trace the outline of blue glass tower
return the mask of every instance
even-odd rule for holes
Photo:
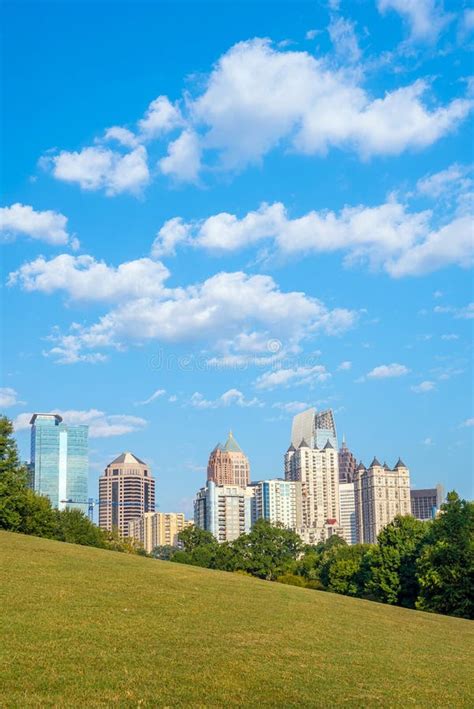
[[[43,414],[39,413],[33,415],[31,421],[31,465],[34,490],[48,497],[55,508],[62,509],[66,507],[77,508],[87,513],[88,481],[88,425],[71,426],[64,423],[61,416],[57,414]]]

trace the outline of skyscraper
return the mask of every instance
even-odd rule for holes
[[[30,421],[31,427],[31,449],[30,480],[35,491],[48,497],[54,507],[61,509],[67,507],[76,508],[87,513],[88,491],[88,425],[67,425],[59,414],[34,413]]]
[[[253,521],[262,518],[267,520],[274,524],[280,524],[289,529],[296,529],[302,527],[301,516],[301,482],[278,479],[264,480],[251,485],[254,489],[253,508]]]
[[[243,452],[236,441],[231,430],[226,442],[224,445],[218,443],[211,453],[209,459],[207,473],[207,477],[208,481],[212,481],[217,485],[237,485],[241,487],[246,487],[250,481],[250,465],[247,457]]]
[[[301,520],[302,526],[300,532],[303,539],[309,543],[315,543],[323,541],[339,527],[340,515],[338,459],[337,451],[328,438],[322,449],[310,447],[304,438],[296,449],[292,443],[285,454],[285,479],[301,483],[302,511]]]
[[[343,483],[339,482],[340,506],[340,524],[343,530],[345,541],[350,545],[357,543],[357,527],[356,522],[355,499],[354,483]]]
[[[129,532],[129,523],[133,518],[141,517],[145,512],[155,512],[155,481],[152,476],[148,465],[130,452],[125,452],[112,461],[106,468],[103,475],[99,479],[99,526],[107,530],[117,529],[122,536],[127,536]]]
[[[335,422],[333,413],[331,409],[317,413],[314,407],[302,412],[294,416],[292,425],[291,440],[292,445],[297,449],[303,439],[310,448],[323,448],[328,439],[335,450],[338,450],[337,436]]]
[[[392,471],[385,462],[382,466],[375,457],[370,466],[366,469],[361,462],[354,475],[355,502],[357,529],[357,538],[360,543],[376,543],[379,532],[398,515],[411,515],[410,496],[410,478],[409,471],[400,458]]]
[[[344,484],[353,482],[353,478],[357,465],[357,460],[346,444],[345,437],[343,436],[342,444],[338,454],[339,468],[339,482]]]
[[[442,486],[439,483],[435,488],[429,489],[413,489],[410,491],[411,505],[411,511],[413,516],[420,520],[429,520],[434,518],[443,501],[444,495],[444,491]]]
[[[198,491],[194,505],[194,521],[196,526],[211,532],[219,542],[232,541],[242,534],[250,531],[252,524],[252,500],[254,493],[253,487],[242,488],[236,485],[216,485],[213,480],[209,480],[207,486]]]

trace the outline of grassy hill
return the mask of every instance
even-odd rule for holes
[[[241,576],[0,532],[1,598],[0,650],[2,666],[2,707],[49,706],[154,706],[365,707],[473,707],[474,701],[472,668],[474,625],[468,621],[396,608],[330,594],[265,582]]]

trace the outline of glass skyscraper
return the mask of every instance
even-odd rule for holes
[[[58,414],[45,414],[37,413],[31,417],[31,462],[32,484],[35,491],[48,497],[54,507],[61,509],[66,507],[77,508],[86,513],[88,498],[88,425],[66,425]]]

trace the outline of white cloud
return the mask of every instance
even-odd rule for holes
[[[258,161],[277,145],[289,142],[291,148],[305,154],[324,154],[332,147],[354,150],[365,158],[375,155],[396,155],[408,149],[426,147],[454,128],[472,108],[470,99],[457,99],[443,107],[428,109],[421,99],[429,87],[422,81],[385,93],[383,98],[373,98],[357,84],[353,75],[332,69],[306,52],[276,51],[268,40],[255,39],[236,44],[218,60],[209,78],[206,91],[191,104],[191,114],[195,122],[209,128],[203,139],[204,148],[219,151],[224,167],[234,169]]]
[[[234,388],[225,392],[218,398],[214,400],[205,399],[201,393],[195,392],[192,396],[190,402],[193,407],[202,409],[227,407],[233,405],[246,408],[249,407],[260,407],[264,405],[255,397],[251,399],[246,399],[242,392]]]
[[[273,389],[280,386],[288,386],[311,385],[324,382],[332,376],[323,365],[302,366],[296,366],[292,368],[279,368],[266,372],[257,378],[255,385],[257,389]]]
[[[320,31],[315,29],[311,29],[306,32],[305,37],[308,40],[313,40],[320,32]]]
[[[441,337],[442,340],[447,341],[459,340],[459,335],[452,333],[448,333],[450,334],[443,334]]]
[[[443,170],[436,173],[427,175],[419,180],[416,186],[419,193],[435,199],[447,195],[458,194],[462,191],[469,189],[472,185],[472,179],[467,176],[471,170],[470,166],[462,165],[455,163]]]
[[[273,408],[276,408],[281,410],[288,414],[293,415],[310,408],[311,405],[306,402],[294,401],[288,402],[277,402],[273,404]]]
[[[473,427],[474,425],[474,418],[469,418],[465,420],[462,425],[464,427]]]
[[[0,407],[4,408],[8,408],[19,404],[23,404],[25,402],[18,400],[18,395],[15,389],[8,387],[0,387]]]
[[[183,123],[182,117],[178,107],[170,102],[167,96],[161,95],[151,102],[143,119],[138,122],[138,126],[141,133],[148,140],[163,135]]]
[[[114,414],[107,414],[101,411],[95,409],[85,410],[67,410],[63,411],[55,409],[49,413],[55,413],[61,415],[66,424],[77,425],[84,424],[89,426],[89,436],[92,438],[103,438],[121,435],[141,430],[148,423],[145,419],[134,416]],[[31,412],[18,415],[14,421],[14,427],[16,431],[28,430],[30,426],[29,422],[33,414]]]
[[[359,61],[361,56],[361,52],[358,43],[354,23],[342,17],[335,17],[334,15],[331,19],[328,29],[329,34],[336,53],[343,62],[355,63]]]
[[[431,229],[430,222],[433,215],[431,211],[411,212],[393,197],[385,203],[374,207],[345,207],[338,213],[331,211],[311,211],[298,218],[290,219],[285,206],[279,202],[270,205],[263,202],[259,208],[239,218],[234,214],[222,212],[200,221],[186,223],[179,216],[167,221],[157,234],[152,253],[157,256],[173,253],[179,243],[222,253],[230,252],[270,240],[281,255],[330,252],[340,250],[346,253],[345,265],[368,261],[373,268],[382,266],[393,277],[423,274],[448,265],[467,267],[472,263],[472,242],[471,215],[458,216],[438,230]]]
[[[164,290],[163,282],[169,275],[168,269],[159,262],[146,258],[123,263],[116,268],[97,261],[90,255],[73,256],[68,254],[62,254],[49,260],[42,257],[23,265],[16,271],[9,274],[8,286],[20,285],[22,289],[29,292],[36,291],[49,294],[59,290],[68,294],[73,300],[90,301],[116,301],[128,298],[137,298],[145,293],[149,296],[161,295]]]
[[[426,380],[417,385],[412,386],[411,389],[413,392],[418,394],[421,393],[426,393],[434,390],[436,387],[435,383],[431,381]]]
[[[0,208],[0,233],[5,240],[11,239],[20,235],[25,236],[54,245],[63,245],[68,243],[70,238],[67,229],[67,217],[60,213],[51,210],[35,211],[32,206],[16,203],[8,207]]]
[[[163,158],[159,161],[160,168],[163,173],[183,182],[196,182],[200,168],[201,160],[201,146],[197,135],[193,131],[185,130],[181,134],[175,141],[169,144],[167,157]]]
[[[151,252],[152,258],[159,258],[168,255],[174,255],[178,244],[188,241],[191,227],[179,217],[168,219],[158,232],[152,246]]]
[[[158,398],[162,397],[166,394],[166,390],[164,389],[157,389],[151,396],[146,399],[142,401],[135,402],[135,405],[145,405],[149,404]]]
[[[338,370],[346,371],[351,369],[352,367],[352,362],[350,361],[342,361],[338,367]]]
[[[474,302],[473,302],[463,307],[445,306],[435,306],[432,312],[439,314],[449,314],[453,315],[457,319],[474,319]]]
[[[443,297],[444,293],[442,291],[438,290],[437,290],[433,292],[433,298],[438,299],[442,297]]]
[[[392,10],[400,14],[407,22],[410,28],[411,40],[422,41],[435,42],[442,30],[451,21],[451,16],[444,12],[442,0],[378,0],[378,8],[381,13],[385,13],[388,10]]]
[[[428,437],[422,441],[423,445],[429,446],[433,445],[433,441],[432,438]]]
[[[69,334],[53,333],[52,338],[56,343],[50,354],[58,356],[61,362],[100,361],[105,357],[96,350],[106,347],[120,348],[126,342],[142,343],[150,339],[170,342],[208,340],[216,347],[216,331],[220,336],[219,347],[225,340],[234,340],[247,349],[263,342],[285,343],[285,349],[293,347],[303,338],[321,332],[336,336],[355,325],[358,313],[342,308],[328,309],[323,303],[300,292],[281,292],[272,277],[261,275],[250,276],[242,272],[229,273],[221,272],[200,283],[182,288],[167,289],[162,285],[169,272],[161,264],[144,259],[122,264],[116,268],[97,262],[91,256],[71,257],[63,255],[50,261],[41,258],[24,265],[10,276],[9,285],[19,284],[24,290],[48,292],[62,291],[74,299],[104,302],[113,301],[116,306],[90,327],[73,323]]]
[[[437,231],[431,232],[424,241],[411,247],[397,259],[390,262],[386,266],[388,273],[394,277],[421,275],[445,267],[453,265],[468,268],[473,264],[472,216],[463,216],[442,227]]]
[[[118,142],[121,145],[132,148],[136,147],[139,144],[136,135],[131,131],[123,127],[119,126],[112,126],[105,131],[104,138],[105,141],[114,140]]]
[[[376,379],[397,377],[405,375],[410,371],[406,366],[396,363],[385,365],[381,365],[376,367],[366,374],[367,378],[371,378]]]
[[[87,147],[79,152],[61,151],[57,156],[51,156],[47,161],[52,164],[52,172],[57,179],[68,182],[76,182],[85,190],[95,190],[104,189],[107,195],[112,196],[126,191],[136,195],[148,184],[150,178],[147,162],[147,152],[143,146],[139,146],[130,152],[123,154],[100,146],[98,147]]]

